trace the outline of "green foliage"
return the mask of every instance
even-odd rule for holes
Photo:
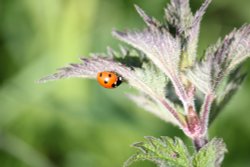
[[[218,96],[216,100],[213,104],[212,106],[211,113],[210,122],[212,122],[216,117],[224,108],[236,93],[240,87],[242,83],[245,79],[248,73],[242,72],[241,67],[239,67],[227,78],[226,85],[224,85],[217,91],[219,91]]]
[[[191,159],[186,147],[182,141],[182,140],[178,138],[172,139],[168,137],[162,137],[159,139],[152,137],[145,137],[147,141],[143,142],[139,142],[132,145],[135,147],[141,150],[141,152],[137,152],[136,154],[132,156],[125,162],[124,167],[126,167],[130,165],[134,162],[136,161],[147,160],[151,161],[157,164],[158,166],[163,167],[171,166],[172,167],[178,166],[179,167],[186,167],[190,166],[191,162]]]
[[[249,50],[250,30],[250,25],[245,25],[240,28],[234,30],[222,40],[219,39],[216,44],[209,47],[206,51],[204,59],[200,62],[197,62],[193,68],[187,72],[187,76],[192,83],[204,93],[206,94],[210,92],[216,92],[216,90],[223,80],[227,76],[250,56]]]
[[[164,73],[159,70],[153,63],[147,62],[148,63],[143,63],[142,68],[136,68],[135,71],[136,74],[141,80],[143,82],[151,88],[157,95],[162,96],[164,97],[166,93],[166,89],[165,88],[169,80],[168,79],[164,74]]]
[[[223,139],[220,139],[214,138],[202,148],[200,149],[198,153],[194,155],[193,162],[192,162],[194,167],[219,167],[224,157],[224,155],[227,151],[226,147],[222,140]]]
[[[90,52],[103,51],[107,44],[114,48],[118,44],[109,34],[111,28],[134,27],[138,28],[141,23],[132,8],[133,1],[121,0],[123,1],[111,0],[104,1],[98,0],[39,1],[27,0],[22,1],[14,0],[10,1],[4,0],[0,2],[1,7],[0,13],[1,17],[0,30],[1,51],[0,62],[0,120],[1,130],[23,141],[58,167],[115,167],[120,166],[125,157],[129,155],[129,148],[124,146],[144,135],[157,135],[167,133],[171,136],[179,135],[178,129],[168,125],[140,111],[121,95],[124,90],[127,94],[130,89],[125,89],[125,84],[114,90],[105,90],[99,87],[95,81],[90,81],[75,79],[43,85],[34,84],[34,80],[45,74],[52,72],[58,66],[62,66],[70,62],[75,62],[77,58]],[[249,122],[249,102],[250,78],[248,78],[229,106],[223,108],[223,119],[219,119],[211,128],[212,135],[220,135],[227,142],[230,153],[223,163],[225,167],[246,166],[250,165],[249,150],[250,127]],[[202,25],[201,36],[197,54],[200,58],[205,48],[219,36],[223,35],[235,27],[239,27],[242,23],[250,19],[249,0],[214,1],[207,14]],[[34,166],[41,166],[41,161],[36,161],[34,156],[26,153],[20,142],[12,145],[10,140],[5,140],[9,143],[0,148],[0,166],[7,167],[26,167],[30,163],[23,162],[23,156],[30,162],[35,162]],[[142,7],[157,18],[161,18],[163,12],[161,8],[166,4],[166,0],[138,2]],[[222,105],[229,96],[225,92],[225,96],[219,97],[215,104]],[[192,0],[190,5],[193,11],[200,5],[201,1]],[[135,58],[132,58],[129,66],[141,66],[135,63]],[[192,36],[189,41],[196,41],[196,36]],[[191,51],[188,56],[195,56]],[[233,87],[229,88],[224,90],[233,90]],[[1,140],[0,145],[4,145]]]
[[[181,139],[176,137],[174,139],[167,137],[161,137],[160,139],[152,137],[145,137],[146,141],[133,144],[133,148],[134,147],[141,150],[132,156],[125,162],[124,167],[128,167],[133,163],[137,161],[148,160],[155,163],[159,167],[219,167],[224,157],[224,155],[227,151],[226,147],[222,139],[213,138],[213,139],[197,152],[192,155],[188,152],[187,148]]]

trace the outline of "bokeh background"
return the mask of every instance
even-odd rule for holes
[[[142,110],[132,103],[123,94],[134,90],[125,84],[114,90],[106,90],[99,86],[95,80],[72,79],[62,80],[45,84],[38,84],[34,81],[45,75],[52,73],[56,68],[61,67],[71,62],[79,62],[79,57],[88,56],[90,52],[104,52],[107,46],[118,48],[118,41],[112,38],[111,33],[112,28],[122,29],[129,28],[142,28],[144,24],[134,10],[133,4],[138,4],[149,13],[162,21],[163,9],[168,0],[75,0],[0,0],[0,167],[119,167],[135,150],[129,147],[131,143],[142,140],[144,136],[152,135],[158,137],[164,135],[182,137],[188,145],[192,147],[190,142],[181,131],[171,125],[167,124]],[[239,91],[230,102],[211,127],[210,136],[222,137],[228,146],[229,154],[225,156],[224,167],[250,167],[250,77],[248,77]],[[250,22],[250,0],[214,0],[210,6],[202,22],[199,50],[200,56],[208,45],[214,43],[219,36],[223,36],[232,30],[246,22]],[[192,9],[196,10],[203,0],[191,0]],[[151,163],[144,162],[133,165],[140,167],[153,167]],[[247,70],[250,64],[249,60],[245,65]]]

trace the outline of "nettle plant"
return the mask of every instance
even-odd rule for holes
[[[96,79],[98,72],[111,72],[122,77],[123,81],[127,83],[139,91],[138,95],[130,94],[127,96],[138,105],[166,122],[174,124],[182,130],[186,136],[192,140],[195,149],[191,154],[180,138],[160,137],[162,138],[145,137],[145,141],[136,143],[132,145],[140,150],[126,161],[124,166],[128,166],[136,161],[143,160],[149,160],[155,163],[160,167],[180,167],[219,167],[227,150],[223,140],[218,138],[209,139],[208,134],[208,127],[239,87],[246,76],[238,66],[250,56],[250,25],[244,25],[240,28],[234,30],[223,39],[219,39],[216,43],[207,48],[202,59],[198,61],[197,54],[197,48],[200,25],[203,16],[211,0],[205,0],[201,7],[193,14],[189,5],[189,0],[171,0],[170,4],[165,9],[165,17],[166,23],[162,23],[147,15],[142,9],[137,6],[135,8],[146,24],[147,26],[144,30],[123,32],[113,31],[113,36],[133,47],[129,48],[123,47],[117,52],[109,48],[106,54],[94,54],[87,58],[82,58],[80,64],[72,64],[62,68],[55,74],[42,78],[40,82],[72,77],[89,78]]]

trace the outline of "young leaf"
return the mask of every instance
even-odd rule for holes
[[[184,31],[185,31],[190,27],[193,17],[189,4],[189,0],[171,0],[170,4],[169,4],[165,10],[165,17],[168,22],[169,25],[170,23],[170,26],[175,28],[178,34],[179,34]]]
[[[160,167],[191,167],[191,159],[186,147],[182,141],[181,139],[177,138],[172,139],[168,137],[162,137],[159,139],[152,137],[146,137],[145,136],[146,140],[145,142],[140,142],[133,144],[133,148],[134,147],[140,150],[139,152],[132,156],[125,162],[124,167],[130,166],[133,163],[137,161],[147,160],[151,161],[155,163]]]
[[[210,92],[215,92],[215,90],[225,76],[226,76],[241,63],[250,56],[250,25],[244,25],[239,30],[235,30],[231,33],[222,41],[219,40],[215,45],[208,48],[205,54],[205,58],[201,63],[197,63],[192,69],[187,71],[187,76],[193,84],[197,86],[202,92],[206,94]]]
[[[156,66],[166,73],[169,78],[173,78],[174,75],[178,75],[178,66],[180,58],[180,44],[179,40],[173,37],[169,32],[165,31],[160,31],[159,29],[147,30],[149,29],[139,32],[121,32],[115,31],[113,32],[114,36],[138,49],[146,54],[148,58],[152,60]]]
[[[239,30],[235,30],[231,33],[229,34],[234,40],[232,44],[229,49],[230,50],[230,54],[228,55],[229,65],[227,69],[227,73],[228,73],[235,69],[241,63],[245,60],[250,57],[250,25],[243,25]]]
[[[132,70],[118,62],[116,62],[109,58],[107,58],[100,56],[94,55],[96,56],[94,56],[90,58],[81,58],[82,63],[76,64],[70,64],[69,66],[65,67],[59,69],[57,73],[47,76],[39,80],[39,82],[46,82],[52,80],[56,80],[66,78],[78,77],[83,78],[96,78],[97,73],[103,71],[112,71],[116,72],[121,75],[125,77],[124,78],[131,81],[134,74]]]
[[[144,61],[145,60],[141,59],[143,56],[141,53],[132,49],[128,50],[127,48],[121,47],[120,48],[121,52],[117,52],[112,49],[113,48],[108,47],[107,50],[107,54],[101,54],[103,53],[97,54],[91,54],[91,57],[87,58],[81,58],[81,63],[77,63],[77,64],[74,63],[62,68],[58,69],[58,72],[54,74],[42,78],[37,82],[43,83],[49,81],[67,78],[77,77],[82,78],[88,78],[92,79],[96,78],[97,73],[103,71],[112,71],[116,72],[121,75],[126,79],[129,81],[132,80],[131,76],[134,75],[132,69],[134,67],[141,67],[141,66]]]
[[[101,56],[94,55],[90,58],[82,58],[82,63],[76,64],[72,64],[69,66],[59,69],[59,72],[45,77],[39,80],[39,82],[46,82],[52,80],[56,80],[64,78],[79,77],[92,78],[96,78],[97,73],[103,71],[112,71],[117,73],[123,77],[123,80],[133,87],[146,94],[166,108],[170,114],[171,113],[179,123],[179,125],[184,125],[183,119],[181,119],[181,116],[163,95],[165,91],[165,85],[167,84],[167,80],[165,76],[152,64],[150,65],[144,64],[144,67],[140,69],[135,67],[133,68],[128,67],[110,58],[105,58]],[[116,54],[111,49],[108,55]],[[159,77],[156,84],[155,76]]]
[[[174,106],[168,99],[164,98],[166,94],[166,90],[165,88],[168,82],[168,80],[166,76],[153,64],[149,62],[144,62],[141,68],[133,68],[134,72],[137,77],[136,81],[140,81],[141,85],[142,84],[146,86],[137,86],[137,89],[145,93],[151,97],[153,101],[154,102],[161,107],[165,107],[159,111],[164,110],[161,117],[163,117],[162,119],[167,120],[171,119],[171,122],[175,122],[175,126],[176,125],[180,124],[183,120],[180,119],[181,115],[176,111]],[[142,99],[142,97],[139,99],[133,99],[137,102],[135,103],[140,103]],[[172,116],[168,117],[171,112]],[[175,118],[175,120],[173,120],[173,115]],[[176,119],[180,121],[177,123]],[[161,115],[157,114],[155,115],[159,116]],[[145,101],[147,99],[144,99],[144,103]]]
[[[39,80],[39,82],[46,82],[52,80],[56,80],[66,78],[76,77],[89,78],[96,78],[97,73],[103,71],[113,71],[117,73],[123,77],[125,81],[126,81],[132,86],[139,90],[144,92],[150,96],[156,97],[155,93],[152,89],[151,87],[144,83],[141,79],[144,76],[137,75],[135,71],[134,71],[130,68],[124,65],[109,58],[107,58],[99,56],[93,56],[95,57],[87,58],[82,58],[82,63],[76,64],[72,64],[66,67],[61,68],[57,73],[50,75]]]
[[[207,8],[211,1],[212,0],[205,0],[205,1],[200,8],[195,14],[193,17],[189,4],[189,0],[171,0],[171,2],[167,7],[165,10],[165,16],[168,23],[171,27],[175,28],[176,32],[176,35],[180,37],[182,42],[182,48],[183,54],[187,54],[187,60],[185,60],[187,65],[190,66],[195,62],[196,56],[197,47],[201,20]]]
[[[166,94],[166,90],[165,88],[169,81],[169,80],[163,72],[158,69],[155,65],[150,62],[144,62],[141,68],[134,68],[134,70],[136,74],[140,79],[143,83],[147,84],[156,94],[162,97],[164,97]]]
[[[211,91],[212,90],[211,79],[210,73],[211,69],[211,65],[209,64],[212,62],[199,62],[201,63],[196,63],[196,65],[191,69],[186,71],[186,75],[191,82],[201,91],[205,94]]]
[[[246,77],[247,75],[247,73],[243,73],[239,70],[241,69],[239,68],[236,70],[231,74],[230,75],[227,82],[225,86],[222,87],[220,92],[216,93],[218,94],[218,96],[212,106],[210,120],[210,125],[212,122],[223,109],[228,102],[230,101],[237,91]]]
[[[224,156],[224,155],[227,151],[226,146],[222,140],[222,139],[213,138],[213,139],[199,150],[199,152],[194,155],[193,160],[193,166],[196,167],[220,167],[222,160],[223,162]]]
[[[159,21],[154,18],[147,15],[139,6],[135,5],[135,7],[138,13],[142,18],[147,25],[148,27],[155,28],[161,27],[162,25]]]
[[[140,107],[144,109],[150,113],[151,113],[161,119],[167,122],[171,122],[174,125],[178,125],[178,123],[171,113],[164,108],[160,103],[152,99],[146,95],[144,94],[139,95],[127,94],[128,98],[130,99],[134,102]],[[174,108],[170,101],[167,102]]]
[[[123,32],[113,31],[113,35],[119,39],[129,44],[143,52],[155,65],[157,67],[165,73],[169,78],[172,82],[178,96],[185,106],[185,108],[188,108],[187,105],[192,104],[192,100],[188,99],[188,97],[179,75],[180,48],[180,42],[178,38],[174,38],[167,30],[158,29],[157,27],[152,29],[148,29],[140,32]]]
[[[211,2],[213,0],[205,0],[205,1],[200,8],[195,14],[193,18],[192,23],[190,27],[187,31],[187,53],[189,56],[191,60],[189,61],[194,62],[195,62],[197,49],[199,33],[200,29],[200,23],[205,12],[208,6]]]

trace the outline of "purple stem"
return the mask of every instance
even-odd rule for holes
[[[203,138],[196,138],[192,140],[194,141],[193,142],[196,149],[196,151],[198,151],[208,142],[207,139]]]
[[[188,125],[189,132],[190,132],[192,136],[197,136],[198,133],[199,135],[199,131],[198,131],[200,128],[200,120],[194,108],[190,106],[188,110],[188,116],[187,114],[186,118]],[[189,136],[192,138],[194,137]]]
[[[206,95],[203,103],[200,115],[201,123],[201,133],[202,135],[206,135],[207,131],[208,123],[209,121],[210,109],[214,99],[214,95],[211,93],[210,93]]]
[[[187,114],[188,112],[188,108],[189,110],[190,106],[194,108],[193,98],[190,98],[187,93],[187,91],[186,91],[184,86],[178,77],[172,77],[171,82],[172,80],[173,87],[174,85],[175,91],[176,93],[183,105],[184,109],[184,110],[186,113]]]
[[[168,103],[168,102],[162,99],[159,99],[164,106],[173,116],[180,124],[180,125],[183,130],[186,126],[186,122],[184,122],[184,121],[175,109],[169,104]]]

